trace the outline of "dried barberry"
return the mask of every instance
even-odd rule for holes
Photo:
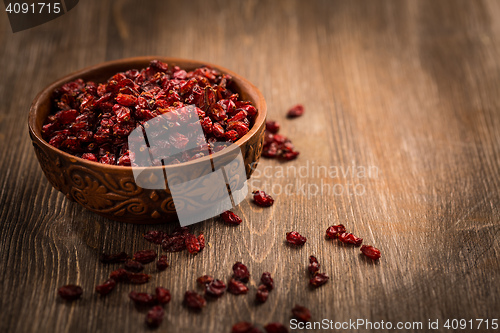
[[[295,231],[291,231],[293,232],[288,232],[286,235],[286,239],[288,243],[294,245],[298,246],[302,246],[306,243],[307,239],[307,238],[301,235],[297,232]]]
[[[206,304],[206,300],[200,295],[194,291],[186,291],[185,295],[184,296],[184,304],[189,308],[193,310],[201,310]]]
[[[292,315],[297,319],[303,322],[307,322],[310,321],[311,317],[311,315],[310,311],[306,307],[299,305],[295,305],[295,306],[292,310]]]
[[[310,284],[314,287],[319,287],[328,282],[329,278],[326,274],[322,273],[318,273],[311,279],[310,280]]]
[[[338,225],[333,225],[329,227],[326,231],[326,237],[333,239],[337,238],[339,235],[346,232],[346,229],[344,225],[340,224]]]
[[[145,321],[148,326],[152,328],[156,328],[160,326],[163,320],[164,315],[164,311],[162,307],[160,306],[154,306],[153,308],[148,311]]]
[[[268,323],[264,328],[266,331],[266,333],[288,333],[288,330],[283,324],[279,323]]]
[[[185,237],[185,244],[187,249],[189,253],[194,254],[198,253],[201,249],[200,243],[197,237],[191,234],[190,234]]]
[[[237,280],[239,280],[246,283],[249,280],[250,274],[246,265],[245,265],[240,262],[236,262],[233,266],[233,277]]]
[[[127,260],[124,265],[124,268],[128,271],[137,273],[142,271],[144,268],[144,267],[140,262],[133,260]]]
[[[174,236],[169,236],[163,240],[161,245],[163,250],[167,252],[179,252],[185,249],[186,248],[185,241],[185,236],[183,235],[172,235]]]
[[[97,285],[95,289],[97,293],[98,293],[103,296],[108,294],[114,289],[116,285],[116,281],[113,279],[109,279],[100,285]]]
[[[166,304],[170,302],[171,298],[171,295],[169,290],[162,287],[157,287],[155,290],[155,295],[158,302],[158,303],[162,304]]]
[[[151,231],[149,231],[145,234],[143,236],[146,240],[155,244],[161,244],[163,240],[164,239],[168,236],[167,234],[161,231],[155,230]]]
[[[235,295],[246,294],[248,291],[248,287],[240,281],[233,279],[231,279],[228,284],[228,291],[233,294]]]
[[[123,282],[127,281],[128,272],[124,269],[120,269],[113,271],[110,275],[110,279],[112,279],[116,281],[117,282]]]
[[[203,286],[205,286],[213,281],[214,281],[214,279],[213,277],[208,275],[203,275],[205,276],[198,277],[196,281],[197,281],[197,283]]]
[[[261,283],[266,286],[269,291],[271,291],[273,288],[274,290],[274,283],[270,273],[268,272],[264,272],[261,277]]]
[[[168,262],[167,257],[165,255],[161,255],[156,264],[158,270],[161,271],[165,270],[169,265]]]
[[[256,300],[262,303],[266,302],[268,298],[269,294],[269,289],[263,284],[259,286],[256,293]]]
[[[58,291],[59,296],[65,300],[70,301],[72,301],[80,298],[83,293],[83,289],[79,286],[75,285],[66,285],[59,288]]]
[[[275,121],[267,121],[266,124],[266,130],[270,132],[271,133],[275,134],[279,132],[280,127],[279,123]]]
[[[263,332],[252,324],[248,322],[240,322],[235,324],[232,327],[231,333],[261,333]]]
[[[310,256],[309,261],[308,270],[310,273],[310,274],[314,276],[319,270],[320,269],[320,265],[318,261],[315,256]]]
[[[156,259],[157,255],[157,253],[153,250],[143,250],[135,253],[133,257],[134,260],[140,263],[145,264],[152,262]]]
[[[206,295],[208,295],[214,297],[219,297],[223,295],[226,290],[226,286],[224,282],[220,280],[216,279],[206,285],[206,289],[205,291]]]
[[[100,255],[100,260],[101,262],[106,264],[117,263],[122,263],[126,261],[130,258],[125,252],[119,252],[121,253],[111,254],[104,254],[104,253]]]
[[[381,251],[376,248],[372,246],[368,245],[362,245],[360,249],[363,254],[369,258],[373,260],[378,260],[381,256]]]
[[[157,303],[157,299],[155,295],[153,295],[146,293],[141,293],[134,291],[129,292],[129,297],[136,305],[141,306],[151,306],[156,304]]]
[[[253,194],[253,199],[255,204],[262,207],[268,207],[273,205],[274,201],[274,200],[271,196],[267,194],[263,191],[254,191]]]
[[[299,104],[291,108],[287,113],[287,117],[289,118],[293,118],[297,117],[302,116],[304,112],[304,108],[303,105]]]
[[[219,215],[226,224],[234,225],[238,225],[243,222],[242,221],[240,217],[234,213],[230,211],[226,211]]]
[[[140,273],[135,273],[127,272],[126,282],[128,282],[134,284],[143,284],[148,282],[151,277],[151,275]]]
[[[363,239],[358,237],[357,237],[351,233],[343,233],[338,235],[338,239],[342,242],[346,244],[352,244],[358,247],[359,246],[362,244]]]

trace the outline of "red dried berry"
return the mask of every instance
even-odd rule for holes
[[[134,260],[140,263],[145,264],[152,262],[156,259],[157,255],[157,253],[153,250],[143,250],[135,253],[133,257]]]
[[[208,275],[203,275],[205,276],[198,277],[196,281],[197,281],[197,283],[203,286],[205,286],[210,283],[214,280],[214,278]]]
[[[233,266],[233,277],[237,280],[239,280],[246,283],[249,280],[250,274],[248,270],[247,266],[246,266],[240,262],[236,262]]]
[[[219,215],[226,224],[234,225],[238,225],[242,223],[242,221],[240,217],[234,213],[230,211],[226,211]]]
[[[253,332],[252,329],[254,329],[254,325],[248,322],[241,322],[234,324],[232,327],[231,333],[248,333]]]
[[[168,236],[167,234],[161,231],[155,230],[151,231],[149,231],[145,234],[143,236],[146,240],[155,244],[161,244],[163,240],[164,239]]]
[[[311,314],[309,310],[305,307],[299,305],[295,305],[295,306],[292,310],[292,315],[297,319],[303,322],[307,322],[310,321],[311,317]]]
[[[141,306],[151,306],[156,304],[157,300],[155,296],[147,293],[141,293],[134,291],[129,292],[129,297],[136,305]]]
[[[264,272],[261,277],[261,283],[266,286],[269,291],[271,291],[273,288],[274,290],[274,283],[270,273],[268,272]]]
[[[362,244],[363,239],[358,237],[357,237],[351,233],[343,233],[339,235],[338,234],[338,239],[342,242],[346,244],[352,244],[358,247],[359,246]]]
[[[163,240],[161,245],[163,250],[167,252],[179,252],[185,249],[186,248],[185,241],[185,236],[181,235],[171,235]]]
[[[275,134],[279,132],[280,127],[279,123],[275,121],[267,121],[266,124],[266,130],[270,132],[271,133]]]
[[[318,273],[311,279],[310,280],[310,284],[314,287],[319,287],[328,282],[329,278],[326,274],[322,273]]]
[[[219,297],[223,295],[226,290],[226,286],[224,282],[220,280],[216,279],[207,284],[205,292],[207,296],[208,295],[214,297]]]
[[[266,333],[288,333],[288,329],[283,325],[280,323],[269,323],[271,324],[267,324],[264,328],[266,331]]]
[[[59,288],[58,291],[59,296],[65,300],[70,301],[72,301],[80,298],[83,293],[83,289],[79,286],[75,285],[66,285]]]
[[[233,279],[231,279],[228,284],[228,291],[233,294],[235,295],[246,294],[248,291],[248,287],[240,281]]]
[[[200,295],[194,291],[186,291],[185,295],[184,296],[184,304],[189,308],[193,310],[201,310],[206,304],[206,300]]]
[[[136,273],[141,272],[144,268],[144,267],[140,262],[133,260],[127,260],[124,265],[124,267],[127,271]]]
[[[259,286],[256,293],[256,300],[262,303],[266,302],[268,298],[269,294],[269,292],[268,288],[264,285],[263,284]]]
[[[286,239],[288,243],[294,245],[298,246],[302,246],[306,243],[307,239],[307,238],[301,235],[297,232],[295,231],[291,231],[293,232],[288,232],[286,235]]]
[[[171,295],[169,290],[162,287],[157,287],[155,290],[156,300],[157,298],[158,303],[162,304],[166,304],[170,302],[171,298]]]
[[[320,269],[320,265],[318,261],[315,256],[310,256],[309,261],[308,272],[309,270],[310,274],[314,276],[319,270]]]
[[[200,243],[197,237],[191,234],[190,234],[185,237],[185,244],[187,249],[189,253],[193,254],[197,254],[201,249]]]
[[[198,237],[198,241],[200,245],[200,251],[202,251],[205,247],[205,238],[203,234],[200,234]]]
[[[287,115],[288,118],[293,118],[298,117],[303,115],[304,111],[304,107],[300,104],[293,106],[288,112]]]
[[[165,255],[161,255],[156,264],[158,270],[161,271],[165,270],[169,265],[168,262],[167,257]]]
[[[143,284],[148,282],[151,277],[151,275],[140,273],[135,273],[127,272],[126,282],[128,282],[134,284]]]
[[[128,272],[124,269],[120,269],[113,271],[110,275],[110,279],[112,279],[116,281],[117,282],[123,282],[127,281],[128,276]]]
[[[333,239],[337,238],[339,235],[346,232],[346,229],[344,225],[340,224],[338,225],[333,225],[329,227],[326,231],[326,237]]]
[[[100,260],[101,262],[106,264],[115,263],[122,263],[126,261],[130,258],[125,252],[119,252],[121,253],[111,254],[104,254],[104,253],[100,255]]]
[[[364,255],[373,260],[378,260],[381,256],[381,252],[376,248],[372,246],[368,245],[363,245],[360,250]]]
[[[113,279],[109,279],[100,285],[97,285],[95,289],[97,293],[98,293],[103,296],[107,295],[108,294],[114,289],[116,285],[116,281]]]
[[[255,204],[262,207],[268,207],[273,205],[274,201],[274,200],[271,196],[267,194],[263,191],[257,191],[253,192],[253,199]]]
[[[148,311],[145,321],[147,325],[148,326],[152,328],[156,328],[160,326],[163,320],[164,315],[164,311],[162,307],[160,306],[154,306],[153,308]]]

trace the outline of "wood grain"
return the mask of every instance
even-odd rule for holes
[[[197,59],[215,63],[239,73],[259,87],[268,102],[269,118],[281,121],[283,133],[291,138],[301,154],[298,160],[284,164],[270,160],[262,160],[251,186],[274,186],[275,192],[289,184],[292,194],[276,194],[276,204],[268,209],[257,208],[247,201],[237,208],[245,223],[233,229],[214,219],[194,225],[193,232],[204,232],[210,245],[196,257],[183,253],[169,254],[171,267],[137,290],[148,291],[160,284],[170,289],[174,300],[166,307],[166,318],[159,332],[229,332],[232,324],[244,320],[262,325],[274,321],[289,323],[291,308],[297,303],[311,308],[313,319],[391,321],[422,321],[453,318],[495,318],[500,312],[500,248],[499,244],[500,170],[500,22],[500,4],[495,1],[218,1],[84,1],[60,18],[30,30],[12,34],[6,15],[0,15],[0,53],[2,80],[0,86],[0,326],[0,332],[143,332],[144,313],[137,312],[126,296],[133,287],[124,285],[102,300],[92,290],[115,268],[98,263],[99,252],[125,251],[130,252],[151,247],[141,237],[150,227],[115,223],[88,212],[50,187],[38,164],[26,130],[29,103],[44,86],[69,72],[107,60],[144,55],[157,55]],[[252,274],[249,296],[226,295],[196,315],[180,306],[184,291],[196,288],[195,277],[210,273],[226,281],[236,260],[247,264]],[[330,243],[323,238],[325,228],[339,222],[383,251],[381,262],[373,264],[360,257],[358,250]],[[280,168],[308,166],[332,166],[344,171],[353,166],[375,170],[370,176],[353,173],[332,177],[312,174],[289,178],[274,174]],[[332,281],[317,290],[308,289],[307,257],[315,254]],[[263,271],[271,271],[277,287],[263,306],[254,304],[254,294]],[[69,305],[55,297],[58,286],[69,283],[81,284],[85,291],[83,299]],[[304,248],[296,249],[284,245],[284,233],[295,229],[309,238]],[[363,194],[336,193],[311,194],[322,182],[338,189],[364,189]],[[296,103],[303,103],[307,112],[303,118],[286,120],[286,109]],[[310,186],[310,192],[301,192],[301,185]],[[171,231],[174,226],[164,225],[159,227]]]

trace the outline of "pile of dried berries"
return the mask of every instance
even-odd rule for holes
[[[298,158],[299,152],[295,150],[295,147],[287,137],[278,133],[280,126],[276,121],[266,121],[266,127],[263,150],[262,151],[262,156],[269,158],[278,158],[284,160],[292,160]]]
[[[205,240],[204,235],[200,233],[197,237],[189,232],[188,227],[180,227],[170,234],[156,230],[150,231],[143,235],[146,240],[152,243],[160,245],[165,252],[179,252],[187,249],[190,254],[195,254],[201,251],[205,248]],[[160,271],[163,264],[160,264]]]
[[[106,164],[130,166],[135,157],[130,155],[127,137],[137,127],[148,128],[148,121],[160,115],[166,117],[168,129],[175,129],[159,147],[163,156],[169,156],[162,160],[164,164],[174,164],[187,161],[204,156],[207,151],[211,153],[222,149],[226,146],[216,142],[234,142],[246,134],[252,125],[258,110],[248,101],[242,101],[235,92],[231,77],[209,67],[201,67],[188,72],[176,66],[172,66],[154,59],[148,67],[140,70],[133,69],[113,75],[106,83],[97,84],[79,79],[65,84],[54,92],[52,114],[48,116],[42,130],[43,138],[53,146],[76,156],[89,160]],[[204,136],[186,134],[194,124],[202,126]],[[190,141],[200,148],[190,150],[181,154],[174,154],[188,145]],[[147,131],[151,135],[155,136],[155,131]],[[149,137],[150,143],[155,137]],[[158,159],[155,163],[161,163]]]

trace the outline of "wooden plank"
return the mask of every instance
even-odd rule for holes
[[[500,275],[499,242],[500,137],[499,88],[500,6],[494,1],[246,1],[140,2],[123,0],[80,3],[66,15],[36,28],[12,34],[5,15],[0,15],[0,53],[2,76],[0,87],[0,252],[0,332],[142,332],[144,313],[136,311],[126,295],[134,287],[122,286],[103,300],[92,291],[115,268],[98,263],[99,252],[134,251],[151,247],[141,235],[154,227],[121,224],[93,215],[51,188],[38,166],[25,125],[31,99],[47,84],[67,73],[101,61],[147,54],[198,59],[216,63],[242,74],[259,87],[266,97],[270,118],[282,122],[282,132],[290,137],[301,153],[298,161],[283,163],[263,159],[251,184],[256,188],[269,187],[276,192],[290,184],[291,194],[276,194],[276,204],[268,209],[257,208],[248,199],[236,209],[245,222],[236,228],[223,225],[217,218],[192,226],[194,233],[203,232],[211,245],[194,258],[186,253],[168,254],[172,266],[162,273],[153,273],[152,283],[134,289],[150,292],[158,284],[170,289],[173,297],[160,332],[229,332],[232,324],[244,320],[262,325],[274,321],[288,323],[295,303],[310,307],[314,320],[417,321],[456,319],[496,318],[500,310],[498,279]],[[196,288],[195,278],[208,273],[227,281],[234,261],[246,262],[251,272],[250,293],[245,296],[228,295],[210,304],[199,314],[190,313],[181,304],[184,291]],[[324,229],[339,222],[383,251],[381,262],[374,265],[360,257],[357,250],[324,240]],[[314,253],[332,280],[318,290],[308,289],[307,260]],[[253,298],[263,271],[271,271],[276,287],[266,304],[256,305]],[[56,297],[56,288],[69,282],[81,284],[86,292],[82,300],[69,305]],[[283,242],[286,231],[297,230],[309,238],[302,249],[291,248]],[[286,109],[299,102],[306,106],[304,118],[286,120]],[[313,167],[337,167],[338,176],[312,174]],[[326,184],[343,193],[312,193]],[[293,172],[310,171],[297,177],[280,176],[280,168]],[[370,176],[359,174],[362,168],[373,171]],[[159,227],[170,231],[174,226]]]

